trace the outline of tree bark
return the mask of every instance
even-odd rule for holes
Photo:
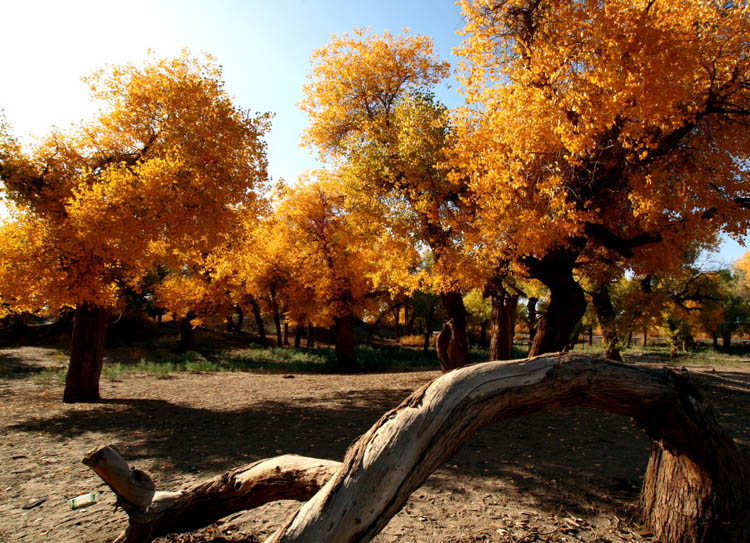
[[[533,344],[537,330],[538,324],[538,317],[536,309],[537,308],[538,298],[532,297],[528,299],[527,306],[528,321],[529,333],[529,338],[528,343],[530,349]]]
[[[306,347],[310,348],[314,348],[315,344],[315,328],[312,323],[308,323],[307,330]]]
[[[722,335],[722,346],[725,350],[731,347],[732,332],[723,332]]]
[[[354,321],[354,315],[349,313],[340,317],[335,317],[335,350],[337,361],[338,369],[343,372],[351,372],[356,371],[356,367],[354,347],[354,335],[353,331]]]
[[[234,330],[236,334],[240,334],[242,332],[242,328],[244,323],[244,312],[240,305],[235,305],[235,309],[237,313],[237,322],[235,326],[235,330]]]
[[[550,301],[547,311],[539,320],[537,331],[529,353],[530,357],[537,356],[545,353],[561,351],[567,347],[575,328],[585,311],[587,303],[582,289],[573,276],[573,270],[578,254],[575,250],[561,249],[550,253],[542,259],[529,258],[525,260],[531,276],[539,280],[550,289]]]
[[[266,543],[313,541],[338,542],[369,542],[403,506],[410,494],[457,451],[480,428],[494,421],[557,407],[585,405],[633,417],[655,442],[642,502],[650,528],[660,540],[672,543],[745,543],[750,537],[750,470],[747,459],[719,427],[710,411],[704,407],[697,392],[679,376],[662,371],[629,366],[588,355],[553,355],[514,363],[492,362],[453,371],[422,388],[382,418],[348,450],[343,466],[330,482],[286,522]],[[678,469],[664,463],[665,452],[681,463]]]
[[[393,307],[392,312],[394,320],[394,329],[396,341],[399,344],[401,335],[400,332],[400,317],[401,305]]]
[[[516,309],[518,304],[519,294],[511,294],[502,286],[502,282],[494,281],[485,288],[485,293],[489,293],[491,302],[490,341],[489,360],[508,360],[512,359],[513,340],[515,332],[515,325]]]
[[[257,328],[261,343],[265,347],[267,342],[264,324],[259,305],[255,299],[252,295],[249,300],[256,323]]]
[[[195,330],[191,322],[197,316],[195,312],[191,311],[181,318],[179,324],[180,338],[177,347],[178,352],[194,351],[196,349],[195,334]]]
[[[275,326],[277,342],[277,347],[283,347],[283,341],[281,325],[279,310],[279,305],[277,299],[275,288],[271,288],[270,293],[271,298],[272,310]]]
[[[100,400],[99,387],[99,382],[103,364],[103,356],[106,340],[106,335],[108,323],[108,311],[104,308],[93,306],[84,303],[76,306],[73,327],[71,352],[63,398],[64,403],[93,402]]]
[[[416,309],[412,307],[409,312],[410,307],[407,303],[405,306],[405,325],[404,332],[405,336],[410,336],[414,335],[414,323],[416,316]]]
[[[82,461],[98,474],[118,496],[118,503],[129,515],[129,526],[115,541],[119,543],[147,543],[162,535],[186,532],[206,526],[230,514],[258,507],[266,503],[283,499],[308,500],[330,479],[341,466],[339,462],[288,455],[263,460],[234,469],[216,477],[192,485],[177,492],[157,491],[147,473],[129,466],[115,446],[110,445],[90,451]]]
[[[592,293],[592,302],[594,306],[599,324],[602,331],[602,340],[604,347],[606,357],[612,360],[622,361],[622,357],[619,349],[620,339],[616,328],[615,313],[611,300],[607,283],[605,283]]]
[[[434,314],[436,307],[436,303],[433,302],[428,311],[428,313],[425,319],[425,324],[424,341],[423,350],[426,354],[429,350],[430,341],[432,334],[432,322]]]
[[[298,324],[295,329],[295,333],[294,348],[298,350],[301,346],[301,342],[304,329],[304,326]]]
[[[446,322],[439,336],[436,344],[443,372],[462,367],[470,363],[469,343],[466,331],[466,312],[462,297],[460,292],[454,291],[441,294],[441,300],[443,304],[446,316]]]
[[[645,347],[647,346],[648,342],[648,328],[644,328],[643,333],[643,337],[642,346]]]
[[[290,345],[289,338],[289,323],[285,320],[283,327],[283,343],[286,347]]]

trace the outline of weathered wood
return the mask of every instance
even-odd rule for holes
[[[434,471],[444,463],[480,428],[494,421],[558,407],[585,405],[633,417],[650,435],[659,450],[666,450],[699,467],[692,472],[700,472],[701,479],[689,483],[712,486],[713,492],[730,492],[720,498],[693,493],[693,499],[705,502],[694,511],[704,516],[696,520],[704,527],[699,538],[688,523],[674,525],[674,517],[690,513],[684,503],[652,502],[659,509],[655,517],[647,512],[646,517],[664,519],[664,523],[652,523],[651,527],[665,543],[744,543],[749,540],[747,513],[750,507],[747,461],[731,440],[720,429],[694,389],[678,377],[668,372],[633,367],[588,355],[556,354],[515,362],[494,362],[462,368],[448,373],[417,391],[398,407],[385,415],[348,450],[343,467],[329,483],[296,513],[266,543],[289,542],[369,542],[402,507],[411,493]],[[657,484],[686,484],[684,480],[667,478]],[[744,477],[729,490],[724,483],[735,477]],[[733,464],[725,464],[721,459],[731,459]]]
[[[131,468],[122,457],[118,448],[112,444],[92,450],[84,458],[82,462],[98,474],[117,494],[118,500],[125,510],[129,512],[148,506],[152,502],[155,492],[155,485],[148,474],[136,468]]]
[[[129,527],[116,539],[116,543],[145,543],[165,534],[195,530],[236,512],[255,508],[269,502],[285,499],[306,500],[313,496],[333,475],[341,466],[340,462],[288,455],[263,460],[244,466],[174,492],[157,491],[149,477],[145,483],[140,475],[133,476],[141,471],[130,467],[120,455],[116,447],[110,445],[91,451],[82,461],[101,476],[118,496],[118,502],[129,515]]]
[[[643,513],[651,530],[663,543],[745,543],[750,540],[750,463],[728,435],[720,429],[710,409],[703,405],[701,395],[685,378],[672,372],[633,367],[591,355],[555,354],[514,362],[491,362],[453,370],[420,389],[386,414],[348,450],[344,464],[296,457],[282,457],[258,462],[176,493],[155,493],[149,506],[131,509],[129,529],[117,542],[149,541],[157,535],[198,528],[234,512],[282,498],[309,499],[266,543],[291,542],[367,542],[376,536],[426,478],[448,460],[478,429],[494,421],[561,407],[584,405],[632,417],[652,438],[653,450],[642,492]],[[109,464],[118,468],[101,469],[102,461],[86,461],[123,497],[132,479],[116,461]]]

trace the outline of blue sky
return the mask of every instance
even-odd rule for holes
[[[405,27],[415,34],[425,34],[433,38],[439,55],[455,66],[452,49],[461,42],[456,33],[463,25],[460,9],[450,0],[243,0],[130,0],[126,2],[70,0],[4,0],[0,11],[3,27],[0,37],[0,63],[3,81],[0,85],[0,106],[19,137],[26,142],[47,132],[52,125],[63,127],[96,113],[80,77],[108,63],[138,62],[144,59],[151,48],[161,57],[175,55],[183,48],[211,53],[223,67],[227,87],[239,106],[256,111],[269,111],[275,114],[268,140],[269,170],[274,179],[283,178],[292,183],[303,170],[316,167],[316,161],[307,150],[299,147],[300,134],[306,125],[306,116],[297,108],[312,52],[328,42],[333,34],[342,34],[356,27],[367,27],[378,33],[387,30],[396,33]],[[728,240],[717,259],[725,265],[740,257],[746,249]],[[462,103],[455,84],[438,90],[438,98],[451,108]]]
[[[434,40],[440,56],[453,64],[452,48],[461,42],[455,31],[463,26],[459,8],[449,0],[381,0],[374,2],[357,0],[189,1],[42,1],[7,2],[2,9],[3,29],[0,40],[4,84],[0,86],[0,104],[17,135],[25,139],[46,133],[52,124],[62,127],[94,113],[80,77],[105,64],[143,60],[151,47],[159,57],[175,55],[185,46],[195,53],[202,51],[212,54],[223,67],[226,85],[238,105],[256,111],[271,111],[276,115],[268,139],[271,176],[293,182],[301,172],[317,164],[306,149],[299,148],[300,134],[307,122],[306,115],[297,108],[312,52],[328,43],[332,35],[349,32],[356,27],[367,27],[378,33],[387,30],[396,33],[407,27],[413,33],[430,35]],[[454,87],[440,89],[439,96],[450,107],[462,101]]]

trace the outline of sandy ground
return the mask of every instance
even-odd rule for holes
[[[101,444],[116,443],[129,463],[149,471],[160,489],[175,489],[187,482],[205,479],[254,460],[285,453],[341,460],[349,444],[415,388],[439,375],[436,371],[354,375],[295,375],[235,373],[174,374],[164,379],[143,375],[102,382],[103,403],[91,405],[62,405],[62,384],[41,382],[33,377],[36,368],[65,364],[55,349],[24,347],[0,349],[0,364],[16,372],[0,380],[0,543],[49,541],[86,543],[112,541],[127,523],[123,511],[113,511],[115,497],[94,473],[80,463],[85,452]],[[649,438],[627,418],[585,409],[554,411],[498,424],[480,431],[458,455],[426,481],[375,541],[435,543],[496,542],[654,542],[654,538],[638,524],[637,498],[649,451]],[[715,407],[722,423],[744,448],[750,446],[750,370],[690,370],[694,380]],[[161,538],[159,542],[254,541],[272,533],[299,504],[295,502],[277,502],[254,511],[237,514],[199,532]],[[72,511],[67,501],[83,492],[101,493],[95,506]]]

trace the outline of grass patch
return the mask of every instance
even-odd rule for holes
[[[47,368],[33,374],[32,379],[35,384],[45,386],[52,384],[64,384],[67,372],[66,368]]]
[[[207,360],[199,353],[193,351],[177,354],[157,351],[148,359],[143,357],[136,363],[128,364],[116,363],[103,366],[102,375],[111,380],[117,380],[135,374],[146,374],[158,377],[165,377],[172,373],[185,372],[209,372],[226,371],[227,369],[223,364]]]

